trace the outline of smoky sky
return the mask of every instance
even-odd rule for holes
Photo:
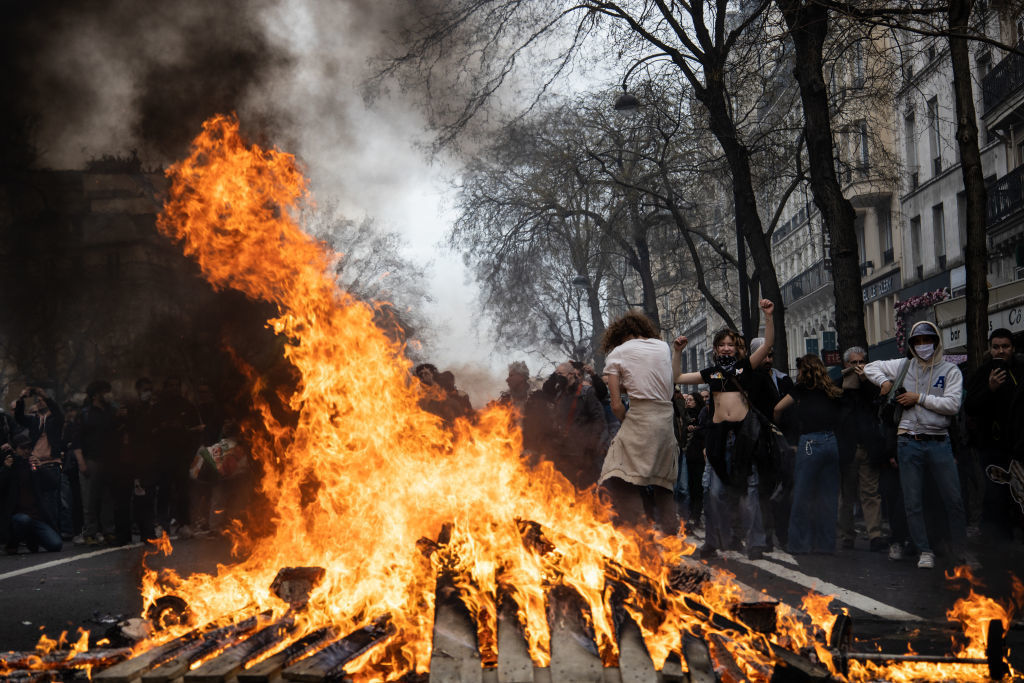
[[[371,62],[393,55],[400,30],[427,4],[394,0],[347,2],[324,0],[180,0],[161,2],[131,0],[35,1],[2,0],[5,96],[4,133],[19,149],[6,152],[8,162],[23,160],[27,152],[34,151],[34,166],[49,168],[79,168],[90,159],[136,151],[148,166],[162,165],[181,157],[204,119],[217,112],[238,111],[246,135],[302,155],[323,183],[337,185],[361,165],[365,176],[387,181],[404,153],[392,149],[388,142],[423,130],[422,118],[400,98],[377,103],[383,110],[368,112],[359,87],[372,70]],[[379,129],[367,136],[371,123]]]

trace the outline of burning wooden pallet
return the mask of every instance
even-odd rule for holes
[[[706,627],[679,634],[679,656],[669,657],[661,671],[656,671],[637,624],[616,601],[621,593],[657,598],[658,590],[650,578],[606,559],[606,582],[611,594],[615,643],[600,642],[586,617],[579,595],[565,585],[552,585],[546,595],[547,619],[550,630],[550,665],[539,667],[533,662],[512,601],[505,595],[493,595],[493,612],[472,617],[459,588],[461,578],[441,569],[437,581],[430,680],[506,683],[596,681],[650,683],[674,681],[709,682],[747,679],[742,669],[728,657],[727,638],[753,636],[772,665],[758,674],[776,683],[834,680],[828,670],[809,657],[755,636],[775,629],[775,602],[738,603],[728,615],[714,610],[695,597],[684,596],[681,607]],[[291,608],[277,619],[267,612],[235,621],[205,625],[164,644],[134,655],[131,648],[95,649],[80,653],[55,652],[42,658],[36,653],[0,654],[0,669],[10,681],[76,680],[89,676],[99,683],[238,683],[344,681],[344,666],[370,649],[383,646],[396,636],[396,630],[385,615],[348,634],[329,627],[302,634],[295,625],[311,591],[324,576],[323,568],[282,568],[272,588]],[[159,601],[147,616],[157,625],[187,620],[187,605],[177,597]],[[561,540],[530,521],[519,527],[525,544],[538,553],[551,552]],[[696,562],[679,567],[674,579],[680,591],[694,592],[711,576],[707,567]],[[420,551],[429,556],[444,552],[448,538],[445,531],[437,540],[421,539]],[[841,623],[831,645],[855,659],[848,651],[848,631]],[[426,680],[428,676],[409,675],[405,680]],[[994,652],[992,658],[1001,662],[1003,653]],[[608,657],[609,645],[616,656]]]

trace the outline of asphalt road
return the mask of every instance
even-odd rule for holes
[[[709,561],[736,574],[739,580],[798,608],[801,597],[811,589],[838,596],[832,606],[847,608],[852,616],[858,647],[866,649],[881,645],[884,651],[905,652],[908,640],[921,653],[944,654],[956,629],[947,624],[944,612],[969,590],[966,582],[947,579],[941,559],[934,570],[919,570],[912,559],[892,563],[884,553],[867,552],[865,541],[858,541],[863,547],[829,556],[802,556],[797,559],[776,551],[759,560],[750,560],[740,553],[726,553]],[[68,547],[62,552],[0,556],[0,650],[31,650],[41,631],[52,637],[82,627],[101,633],[106,629],[103,619],[138,616],[142,607],[138,589],[143,547],[120,548]],[[1024,575],[1024,544],[976,548],[983,567],[977,574],[985,587],[978,590],[994,598],[1009,598],[1012,572]],[[230,563],[229,543],[219,538],[176,540],[171,557],[152,556],[150,565],[173,567],[181,573],[214,571],[218,563]],[[1017,626],[1006,635],[1013,665],[1024,671],[1024,627],[1018,614]]]

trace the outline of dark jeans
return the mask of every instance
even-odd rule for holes
[[[805,553],[810,552],[833,553],[836,549],[836,531],[840,478],[838,447],[834,433],[829,431],[802,434],[799,440],[795,460],[793,498],[788,533],[788,550],[792,553]]]
[[[898,439],[898,452],[901,486],[903,493],[909,532],[914,543],[921,552],[932,551],[926,528],[923,506],[925,479],[926,473],[930,473],[948,521],[951,544],[955,553],[963,552],[966,545],[966,519],[960,488],[959,476],[949,440],[937,441],[917,441],[901,435]]]
[[[20,543],[24,543],[31,551],[41,548],[51,552],[59,551],[62,547],[62,540],[59,534],[51,526],[24,513],[16,513],[11,517],[10,528],[10,536],[7,544],[9,549],[17,549]]]

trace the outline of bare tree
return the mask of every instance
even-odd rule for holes
[[[748,246],[757,269],[763,294],[776,302],[776,326],[784,329],[785,313],[769,242],[760,219],[749,145],[741,129],[746,111],[732,89],[730,73],[747,30],[762,21],[766,2],[755,2],[736,15],[727,0],[705,0],[693,3],[584,1],[570,4],[553,0],[456,0],[425,18],[407,38],[408,52],[393,61],[385,73],[404,73],[406,86],[435,90],[446,78],[455,83],[457,96],[434,100],[430,112],[441,142],[453,140],[468,124],[502,102],[499,92],[513,77],[517,63],[533,53],[535,60],[533,97],[527,99],[535,105],[557,78],[580,64],[583,44],[589,39],[600,39],[606,54],[610,45],[618,64],[627,65],[663,56],[684,78],[707,113],[708,126],[724,152],[732,178],[733,212],[742,237],[739,247]],[[779,333],[776,356],[787,359],[786,336]],[[747,296],[742,296],[741,309],[746,308]],[[529,84],[517,83],[522,92]],[[517,110],[530,110],[528,103]]]
[[[402,341],[417,340],[423,343],[430,329],[424,316],[424,306],[431,301],[426,284],[426,268],[430,264],[418,264],[401,253],[407,245],[397,232],[383,230],[370,218],[355,221],[341,215],[337,202],[327,201],[306,211],[302,218],[304,226],[313,236],[325,242],[340,255],[335,265],[338,282],[353,297],[374,307],[377,323],[393,338]]]

